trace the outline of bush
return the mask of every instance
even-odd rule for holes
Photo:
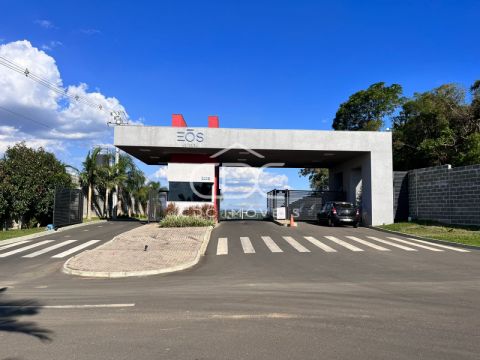
[[[178,215],[179,211],[178,207],[173,203],[168,203],[168,204],[164,211],[164,215],[167,216],[174,215]]]
[[[216,214],[214,206],[210,204],[205,204],[201,206],[197,205],[188,207],[183,210],[182,214],[186,216],[194,216],[209,220],[215,220],[216,216],[215,217]]]
[[[195,216],[172,215],[168,215],[160,221],[159,226],[162,227],[197,227],[214,226],[214,220],[209,219],[205,219],[201,217]]]

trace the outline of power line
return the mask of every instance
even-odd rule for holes
[[[20,65],[11,60],[4,57],[5,56],[0,56],[0,64],[9,69],[23,75],[54,92],[62,96],[67,97],[75,101],[79,102],[103,112],[112,118],[113,120],[108,121],[107,124],[113,123],[117,125],[124,125],[128,124],[125,113],[123,111],[107,110],[100,104],[98,104],[83,96],[76,94],[71,94],[65,89],[31,72],[28,68],[24,68]]]
[[[24,115],[14,111],[8,109],[0,105],[0,109],[4,110],[6,112],[10,113],[10,114],[18,116],[30,121],[31,121],[45,127],[50,129],[53,130],[53,128],[39,121]]]

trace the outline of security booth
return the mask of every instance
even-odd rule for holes
[[[246,166],[264,168],[329,168],[329,189],[333,195],[340,195],[343,200],[358,204],[361,209],[362,222],[367,225],[379,225],[393,222],[392,136],[390,132],[290,130],[266,129],[240,129],[218,128],[218,117],[209,117],[209,127],[192,128],[188,127],[182,116],[177,114],[172,117],[172,126],[116,126],[114,132],[114,145],[147,164],[154,165],[168,165],[171,169],[176,168],[172,182],[204,182],[210,184],[205,192],[211,194],[209,199],[219,214],[219,166]],[[290,192],[286,208],[296,208],[305,219],[312,216],[312,205],[317,208],[318,204],[310,203],[311,199],[320,198],[325,201],[327,194],[315,194],[308,191],[304,193]],[[198,165],[210,170],[202,181],[202,171],[194,169]],[[198,201],[194,196],[178,197],[177,201]]]

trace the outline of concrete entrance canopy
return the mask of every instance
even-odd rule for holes
[[[370,226],[393,222],[392,140],[390,132],[367,132],[255,129],[240,129],[211,127],[205,128],[146,126],[116,126],[114,133],[114,145],[145,163],[152,165],[161,165],[171,163],[213,162],[222,165],[231,166],[236,163],[241,163],[256,167],[266,166],[270,167],[311,168],[321,167],[330,169],[330,190],[345,190],[348,202],[361,202],[363,221]]]

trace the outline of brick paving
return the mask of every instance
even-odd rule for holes
[[[179,228],[159,228],[158,224],[149,224],[134,229],[117,236],[114,240],[104,244],[92,250],[86,251],[72,258],[68,263],[68,267],[73,270],[97,272],[109,272],[148,271],[165,269],[189,263],[195,259],[204,239],[205,235],[209,228],[205,227]],[[145,245],[149,248],[144,252]]]

